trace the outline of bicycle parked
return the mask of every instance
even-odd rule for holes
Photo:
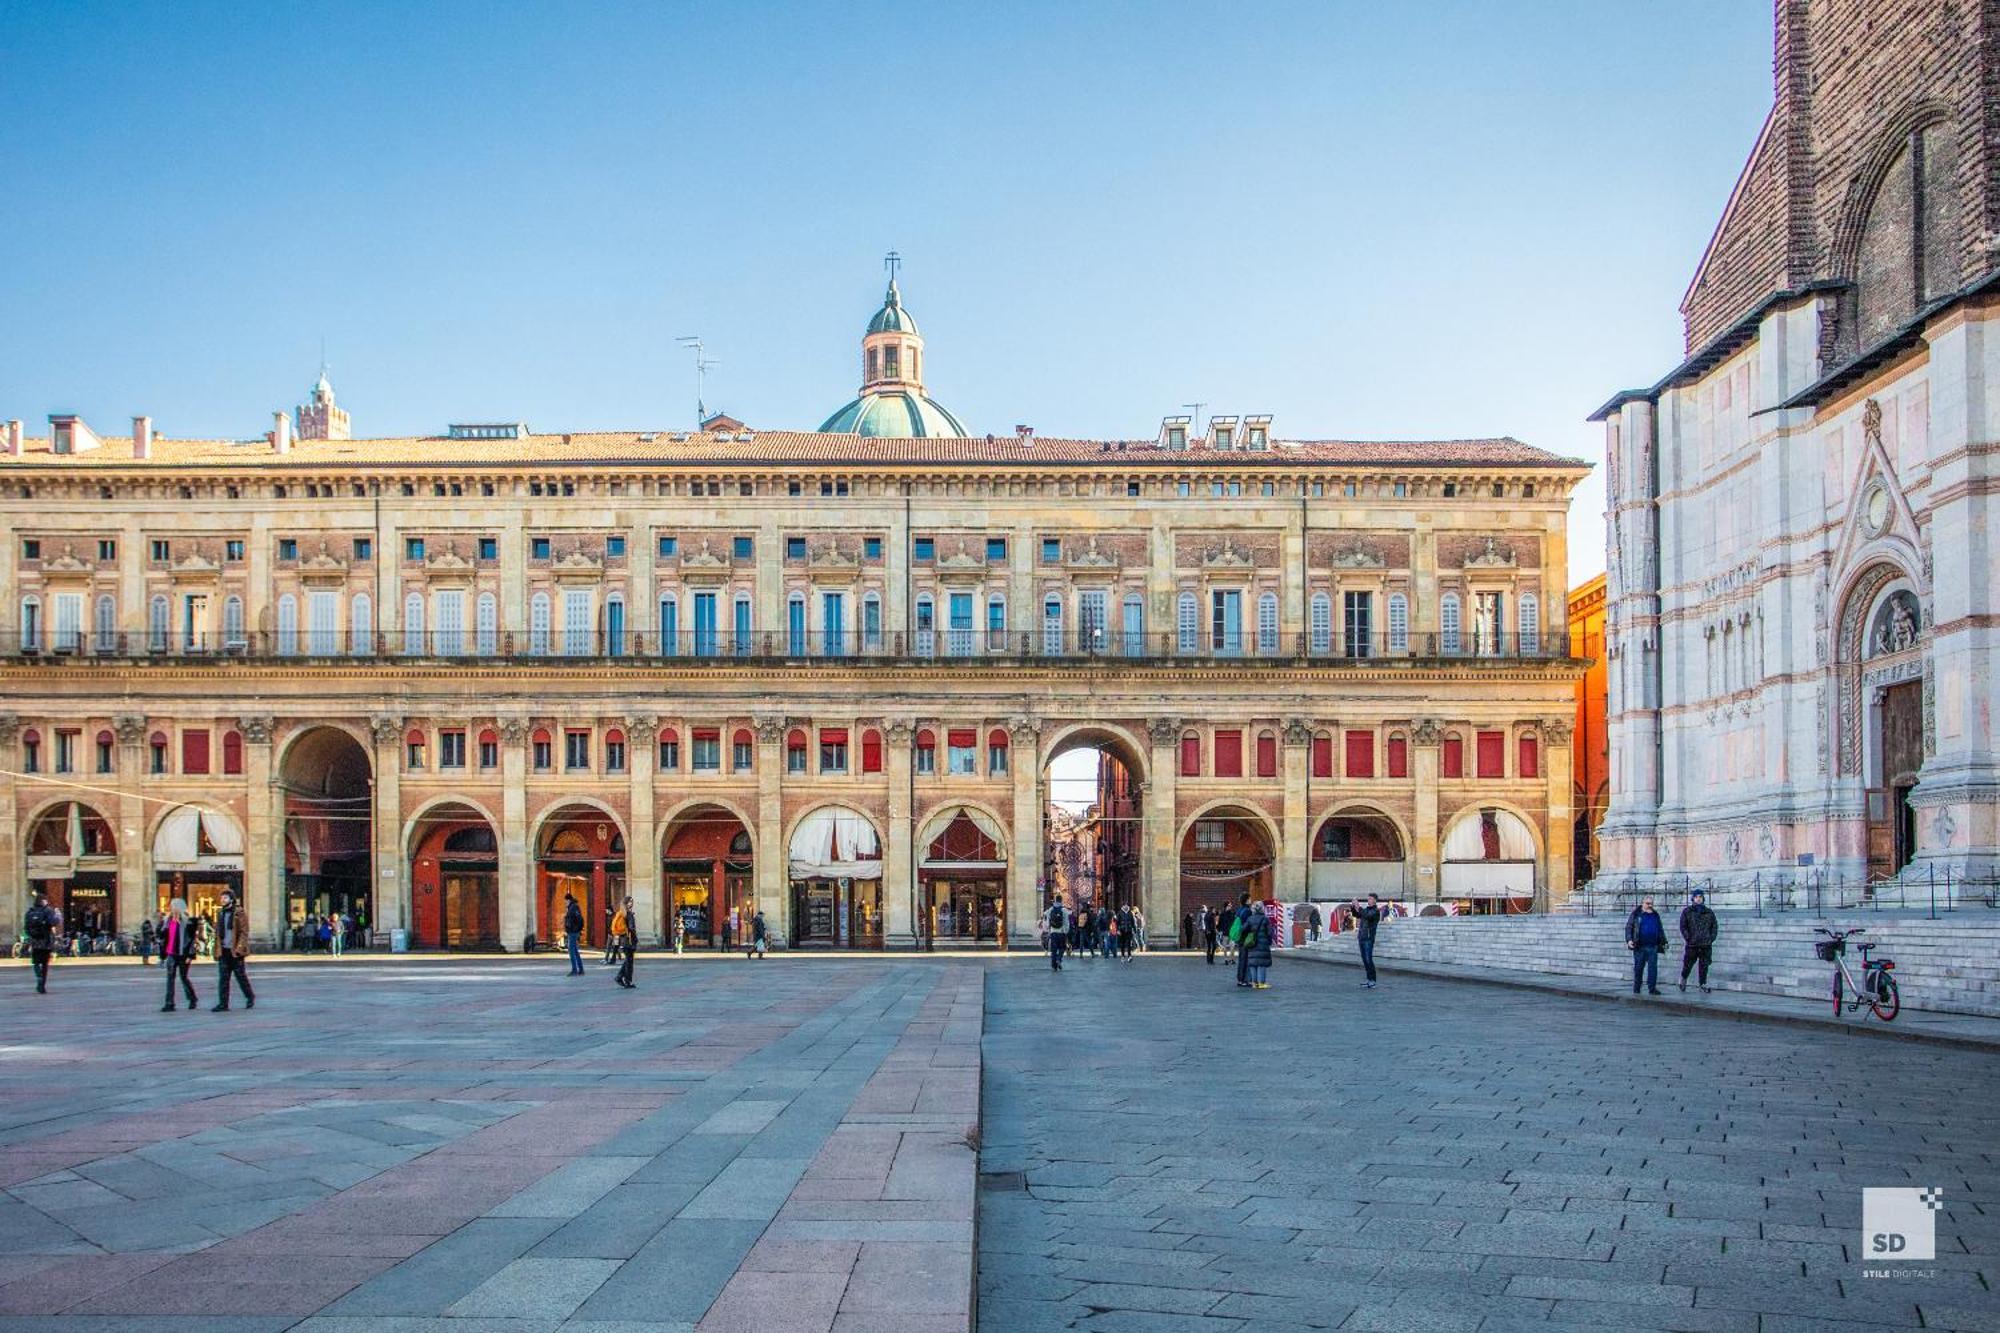
[[[1856,941],[1862,962],[1861,977],[1857,979],[1846,963],[1847,938],[1868,933],[1860,928],[1841,931],[1819,928],[1816,933],[1827,938],[1815,942],[1815,952],[1819,960],[1834,964],[1832,987],[1833,1011],[1836,1018],[1842,1015],[1844,1002],[1849,1013],[1867,1004],[1878,1018],[1886,1022],[1894,1020],[1900,1009],[1899,991],[1892,975],[1895,962],[1885,959],[1871,959],[1869,954],[1877,945]],[[1844,998],[1843,989],[1854,998]]]

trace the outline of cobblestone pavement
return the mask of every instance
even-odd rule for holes
[[[979,1327],[989,1333],[1283,1330],[1683,1330],[1758,1333],[1897,1327],[2000,1330],[2000,1056],[1395,975],[1367,993],[1348,969],[1305,965],[1279,957],[1270,991],[1239,991],[1225,968],[1182,958],[993,969],[988,977],[979,1235]],[[1862,1186],[1940,1186],[1936,1261],[1897,1266],[1923,1275],[1868,1278],[1860,1251]]]
[[[159,1013],[159,969],[58,966],[49,997],[31,995],[25,969],[0,971],[0,1330],[178,1333],[489,1333],[888,1329],[879,1312],[902,1311],[897,1331],[964,1330],[968,1318],[981,966],[958,962],[673,964],[641,958],[638,991],[616,990],[607,967],[572,982],[558,957],[544,962],[408,962],[253,968],[260,1002],[253,1011]]]

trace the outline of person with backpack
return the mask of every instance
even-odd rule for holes
[[[1684,943],[1684,953],[1679,982],[1679,991],[1686,992],[1690,972],[1698,967],[1697,979],[1701,992],[1710,994],[1708,979],[1713,947],[1719,932],[1719,923],[1716,915],[1706,904],[1704,891],[1697,888],[1679,918],[1679,930]]]
[[[614,914],[612,922],[612,935],[621,953],[621,963],[616,978],[617,984],[626,989],[636,988],[633,976],[636,951],[636,915],[633,900],[628,895],[622,905]]]
[[[1052,971],[1060,972],[1068,938],[1066,913],[1062,902],[1058,899],[1052,903],[1047,914],[1046,933]]]
[[[1251,915],[1251,896],[1246,892],[1241,895],[1239,905],[1230,923],[1227,933],[1236,956],[1236,985],[1241,988],[1249,988],[1248,967],[1248,951],[1245,947],[1245,935],[1249,928]]]
[[[579,944],[584,922],[583,913],[573,894],[565,893],[566,904],[562,924],[570,965],[569,976],[583,975],[585,970],[581,958]]]
[[[1648,895],[1628,916],[1625,928],[1627,948],[1632,951],[1633,969],[1632,993],[1639,995],[1643,978],[1648,993],[1655,996],[1660,994],[1657,983],[1658,958],[1667,941],[1663,924],[1654,906],[1654,900]]]
[[[1352,904],[1352,913],[1356,931],[1358,948],[1365,972],[1363,988],[1372,989],[1376,987],[1377,979],[1374,957],[1376,934],[1382,915],[1378,895],[1370,893],[1365,904],[1357,901]]]
[[[1129,905],[1119,907],[1117,915],[1117,928],[1119,939],[1119,955],[1122,960],[1129,961],[1132,957],[1136,946],[1137,930],[1135,914]]]
[[[48,905],[47,894],[38,888],[33,895],[33,902],[24,919],[24,931],[31,957],[36,993],[46,994],[50,958],[59,929],[59,915]]]
[[[1309,906],[1308,921],[1308,943],[1316,943],[1320,940],[1323,921],[1318,905],[1314,904]]]
[[[1269,989],[1268,977],[1273,955],[1273,930],[1271,921],[1262,904],[1258,903],[1250,906],[1249,915],[1240,941],[1248,987],[1254,989]]]

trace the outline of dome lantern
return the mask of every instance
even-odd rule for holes
[[[863,376],[859,395],[821,424],[820,431],[884,437],[965,437],[967,432],[950,412],[926,395],[923,385],[924,342],[913,317],[903,306],[895,274],[901,258],[892,250],[884,261],[891,274],[883,303],[867,326],[862,345]]]

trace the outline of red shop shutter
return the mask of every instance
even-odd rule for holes
[[[1333,778],[1333,743],[1330,735],[1315,735],[1312,741],[1312,776],[1316,778]]]
[[[1388,776],[1393,779],[1408,778],[1408,768],[1407,739],[1401,736],[1393,736],[1387,743]]]
[[[1519,738],[1518,747],[1518,776],[1525,779],[1538,777],[1538,745],[1535,737],[1525,735]]]
[[[883,760],[882,742],[880,733],[872,728],[863,732],[861,744],[862,773],[877,773],[882,770]]]
[[[1183,736],[1181,746],[1180,776],[1197,777],[1201,775],[1201,759],[1200,742],[1198,736],[1191,734]]]
[[[1346,763],[1346,776],[1351,779],[1358,778],[1372,778],[1374,774],[1374,736],[1372,732],[1351,730],[1345,733]]]
[[[1257,775],[1262,778],[1271,778],[1277,776],[1277,737],[1270,733],[1261,733],[1257,739],[1256,755]]]
[[[1442,761],[1443,777],[1453,779],[1463,778],[1463,739],[1457,735],[1451,735],[1444,739]]]
[[[1482,779],[1504,777],[1504,733],[1497,731],[1482,731],[1477,734],[1477,776]]]
[[[1239,778],[1243,775],[1242,760],[1242,735],[1240,731],[1231,730],[1215,732],[1215,777]]]
[[[209,733],[206,729],[185,730],[181,734],[183,752],[182,761],[182,773],[191,775],[209,773]]]

